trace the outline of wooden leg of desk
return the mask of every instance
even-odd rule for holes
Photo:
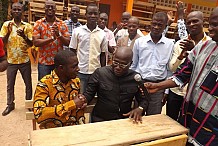
[[[33,130],[36,130],[36,120],[34,119],[32,120]]]
[[[30,135],[28,133],[28,146],[32,146],[31,143]]]

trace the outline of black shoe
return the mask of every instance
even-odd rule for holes
[[[15,106],[7,106],[5,110],[2,112],[2,116],[4,116],[8,115],[11,111],[15,109]]]

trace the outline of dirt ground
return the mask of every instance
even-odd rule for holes
[[[21,76],[19,72],[18,72],[15,85],[15,110],[10,113],[9,115],[5,116],[0,115],[0,145],[3,146],[27,146],[28,144],[28,135],[32,130],[32,125],[31,120],[26,120],[25,117],[25,112],[27,111],[25,108],[25,86]],[[6,106],[6,93],[7,95],[6,88],[6,72],[0,72],[0,101],[0,114],[2,113]],[[37,82],[37,70],[36,66],[32,66],[32,73],[33,93],[34,93]],[[163,107],[163,109],[162,113],[165,113],[165,107]]]
[[[15,110],[10,113],[9,115],[5,116],[0,115],[0,144],[2,146],[27,146],[28,134],[32,129],[32,125],[31,120],[26,121],[25,116],[25,112],[27,111],[25,108],[25,86],[21,76],[19,72],[18,72],[16,80],[15,89]],[[1,97],[0,104],[0,110],[1,114],[6,107],[6,97],[7,93],[6,90],[6,72],[2,72],[1,74],[0,72],[0,99]],[[37,81],[37,71],[36,66],[32,67],[32,75],[33,89],[33,93],[34,93]]]

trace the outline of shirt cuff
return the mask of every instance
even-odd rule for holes
[[[64,109],[67,111],[71,111],[70,110],[76,109],[76,106],[74,101],[72,100],[68,102],[67,101],[64,105]]]
[[[175,81],[175,84],[181,88],[183,87],[184,83],[177,78],[178,77],[172,76],[167,79],[171,79],[174,83]]]

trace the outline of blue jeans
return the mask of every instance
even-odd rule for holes
[[[51,71],[55,69],[55,65],[45,65],[38,63],[38,80],[42,79],[45,75],[51,74]]]
[[[86,86],[87,88],[88,81],[91,75],[92,74],[86,74],[78,73],[78,76],[80,80],[80,93],[83,94],[86,90]]]

